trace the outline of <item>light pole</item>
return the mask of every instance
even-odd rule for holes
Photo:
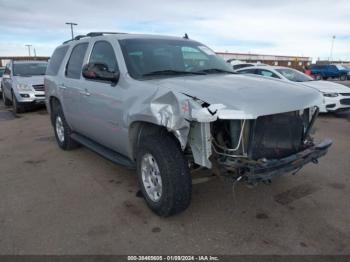
[[[30,49],[32,45],[28,44],[26,45],[25,45],[28,49],[29,58],[31,55],[31,49]]]
[[[71,33],[72,41],[74,39],[73,26],[77,26],[79,24],[71,22],[66,22],[66,25],[70,25],[71,29]]]
[[[333,59],[333,54],[334,42],[336,37],[334,34],[332,37],[332,41],[330,53],[330,59],[328,60],[332,61]]]

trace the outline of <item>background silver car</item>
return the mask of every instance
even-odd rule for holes
[[[14,113],[20,113],[22,112],[30,105],[45,104],[44,77],[47,65],[47,62],[31,61],[12,61],[6,65],[1,84],[2,88],[4,105],[8,106],[13,105]]]

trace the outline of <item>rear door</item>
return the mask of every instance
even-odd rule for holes
[[[81,108],[81,101],[83,90],[81,81],[82,75],[82,67],[86,55],[86,51],[88,47],[88,43],[86,42],[84,43],[80,43],[74,46],[71,53],[66,66],[63,81],[61,84],[60,88],[62,91],[61,95],[63,100],[65,117],[72,128],[77,131],[83,134],[85,133],[82,124],[82,119],[85,113]]]

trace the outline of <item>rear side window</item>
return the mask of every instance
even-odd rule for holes
[[[79,79],[80,79],[82,71],[82,66],[84,58],[88,45],[88,43],[83,43],[75,46],[73,49],[66,67],[66,75],[68,78]]]
[[[62,62],[67,52],[68,48],[68,46],[62,46],[64,47],[57,48],[54,52],[49,62],[49,64],[47,68],[46,74],[52,76],[57,75],[58,72]]]

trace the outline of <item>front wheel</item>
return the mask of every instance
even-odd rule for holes
[[[7,98],[4,91],[2,93],[2,98],[5,106],[10,106],[11,105],[11,101]]]
[[[342,75],[341,77],[340,75],[340,80],[343,81],[347,80],[347,75]]]
[[[175,138],[168,134],[165,135],[145,137],[138,148],[137,157],[137,171],[139,184],[147,204],[153,212],[160,216],[170,216],[184,211],[189,205],[191,201],[192,183],[187,162],[181,149]]]
[[[16,95],[15,97],[14,93],[12,93],[12,100],[13,112],[17,114],[17,113],[21,113],[24,112],[24,108],[23,105],[20,104],[17,100]]]

